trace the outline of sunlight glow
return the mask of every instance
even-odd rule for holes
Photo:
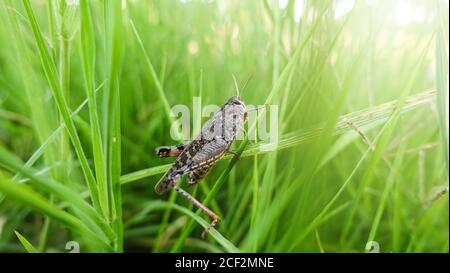
[[[188,44],[188,46],[187,46],[189,54],[194,55],[196,55],[198,53],[199,47],[198,49],[198,44],[195,40],[191,40]]]
[[[294,9],[294,19],[296,23],[300,22],[302,15],[303,17],[304,10],[305,0],[295,0]]]
[[[288,4],[288,0],[279,0],[279,4],[278,2],[280,9],[284,9],[286,8]]]
[[[68,0],[66,3],[69,5],[79,5],[79,0]]]
[[[334,9],[334,17],[337,19],[341,18],[343,16],[353,9],[355,2],[354,0],[340,0],[342,1],[338,1]]]
[[[405,0],[401,0],[396,3],[394,14],[395,16],[395,20],[397,24],[402,25],[408,24],[411,20],[413,15],[413,10],[409,2]]]
[[[370,6],[374,6],[379,4],[379,0],[366,0],[366,3]]]
[[[425,10],[421,7],[417,7],[416,9],[415,7],[414,14],[414,21],[418,22],[422,22],[426,19],[426,15]]]

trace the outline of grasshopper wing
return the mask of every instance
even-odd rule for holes
[[[192,159],[189,166],[187,170],[189,174],[189,185],[193,185],[203,178],[210,170],[215,164],[225,153],[229,147],[229,142],[222,139],[214,139],[209,142],[202,147]]]

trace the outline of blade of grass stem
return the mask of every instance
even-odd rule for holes
[[[18,184],[6,179],[0,173],[0,191],[6,193],[9,197],[22,203],[31,208],[60,222],[72,230],[99,245],[102,249],[107,250],[109,249],[109,245],[93,232],[82,222],[79,219],[57,207],[27,186],[23,184]]]
[[[96,178],[98,188],[100,205],[105,218],[109,218],[108,186],[106,176],[106,168],[101,135],[100,124],[98,116],[97,102],[94,90],[94,85],[95,71],[94,67],[95,57],[95,42],[92,22],[89,5],[86,0],[81,0],[80,5],[80,9],[81,13],[80,17],[81,23],[81,46],[83,69],[87,95],[89,109],[90,123],[92,142],[92,146],[94,162]]]
[[[21,243],[27,251],[29,253],[37,253],[37,251],[33,245],[23,236],[17,231],[14,231],[15,234]]]
[[[80,163],[89,189],[91,194],[91,198],[94,206],[98,211],[101,211],[95,179],[90,168],[85,154],[84,153],[75,125],[70,117],[70,113],[68,105],[65,99],[58,79],[56,67],[49,54],[41,32],[30,3],[28,0],[23,0],[22,2],[25,9],[32,28],[36,43],[38,47],[39,54],[44,71],[52,91],[54,98],[64,122],[66,128],[71,140]]]

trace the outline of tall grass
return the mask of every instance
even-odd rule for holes
[[[364,252],[368,241],[378,241],[382,252],[448,252],[448,1],[434,1],[293,1],[178,1],[66,1],[8,1],[0,3],[0,208],[0,252],[63,252],[68,241],[78,241],[81,252],[193,252]],[[162,198],[154,193],[153,186],[174,160],[154,156],[155,147],[178,143],[170,137],[171,124],[177,120],[170,107],[185,103],[192,111],[193,97],[200,96],[202,105],[222,105],[234,92],[233,74],[242,82],[249,73],[255,74],[242,96],[245,102],[252,105],[275,104],[279,106],[278,121],[279,142],[275,145],[266,141],[236,141],[232,148],[238,155],[226,155],[205,179],[190,192],[216,212],[222,219],[204,241],[199,235],[210,220],[174,192]],[[192,115],[194,131],[208,119]],[[245,127],[250,134],[257,125],[249,124]]]

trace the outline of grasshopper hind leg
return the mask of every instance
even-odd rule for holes
[[[155,186],[155,190],[157,194],[161,195],[165,193],[169,190],[173,188],[174,185],[180,180],[183,173],[178,172],[174,172],[164,176]]]
[[[206,234],[213,228],[220,219],[220,217],[200,202],[187,192],[173,183],[171,186],[175,191],[179,193],[194,205],[208,215],[212,220],[211,222],[205,229],[202,233],[202,238],[205,238]]]
[[[160,157],[177,157],[186,149],[189,144],[190,143],[185,143],[183,144],[179,144],[171,146],[161,146],[156,149],[156,154]]]
[[[210,170],[211,169],[207,166],[202,167],[204,168],[199,168],[191,170],[188,174],[188,186],[190,186],[190,187],[196,184],[207,175],[207,174]]]

